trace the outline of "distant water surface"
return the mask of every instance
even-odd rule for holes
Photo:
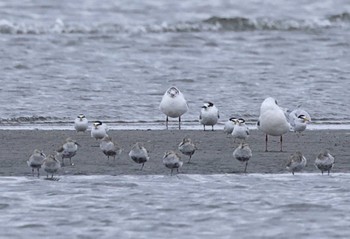
[[[350,238],[350,212],[350,174],[333,174],[329,176],[318,174],[301,173],[296,175],[284,174],[215,175],[141,176],[62,176],[58,182],[28,177],[0,177],[0,223],[1,237],[10,238],[134,238],[251,238]]]
[[[94,0],[80,1],[24,1],[15,0],[0,2],[0,50],[1,94],[0,116],[2,125],[26,122],[51,121],[57,122],[70,121],[80,113],[85,113],[90,120],[99,119],[114,122],[144,122],[153,123],[165,119],[158,108],[162,95],[169,86],[176,85],[185,94],[191,110],[183,117],[184,121],[197,121],[200,108],[204,101],[210,100],[218,106],[223,120],[231,116],[242,116],[252,121],[258,117],[260,103],[267,96],[274,96],[284,108],[292,108],[302,105],[316,121],[350,122],[349,76],[350,72],[350,1],[311,1],[307,0],[287,1],[219,1],[215,0],[175,2],[171,0],[125,1],[98,1]]]

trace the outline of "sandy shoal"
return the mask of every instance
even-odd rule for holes
[[[58,175],[144,175],[169,174],[169,170],[162,164],[162,158],[166,150],[177,150],[177,146],[184,136],[189,136],[196,144],[198,149],[192,157],[191,163],[187,163],[189,157],[182,155],[184,163],[180,173],[189,174],[212,174],[241,173],[245,166],[233,158],[232,153],[239,143],[233,143],[233,139],[221,130],[211,131],[187,130],[112,130],[108,132],[111,137],[123,147],[123,152],[115,161],[107,159],[100,149],[97,141],[89,136],[91,132],[79,133],[69,130],[0,130],[0,176],[26,176],[31,175],[31,169],[27,166],[26,162],[35,147],[42,150],[47,154],[51,153],[59,147],[67,137],[73,137],[81,146],[73,158],[74,166],[65,166],[59,171]],[[265,135],[257,130],[252,130],[248,142],[253,152],[253,156],[249,162],[247,173],[286,173],[285,165],[288,158],[294,151],[301,151],[309,161],[303,172],[318,172],[314,165],[314,160],[321,149],[327,148],[335,158],[335,165],[332,172],[350,172],[350,131],[344,130],[312,130],[306,131],[299,137],[293,133],[286,134],[283,138],[284,152],[279,152],[279,137],[269,137],[269,152],[265,152]],[[140,166],[129,159],[128,153],[135,142],[143,142],[149,153],[150,161],[146,163],[144,169],[140,171]],[[42,170],[40,175],[46,175]]]

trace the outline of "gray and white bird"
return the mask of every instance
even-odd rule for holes
[[[181,168],[183,164],[183,163],[180,156],[175,152],[171,150],[170,150],[166,152],[163,157],[163,163],[167,168],[171,169],[171,176],[172,174],[174,169],[177,169],[177,172],[179,172],[179,168]]]
[[[212,131],[214,131],[214,125],[217,124],[218,121],[220,117],[219,112],[216,106],[211,102],[206,102],[201,108],[199,119],[200,123],[203,125],[204,129],[204,132],[206,129],[204,128],[208,125],[212,127]]]
[[[105,155],[106,155],[108,160],[109,160],[109,157],[113,157],[114,161],[116,157],[116,156],[120,155],[122,151],[122,148],[115,142],[111,140],[113,139],[109,136],[107,135],[101,139],[100,144],[100,148]]]
[[[287,162],[286,169],[292,173],[294,175],[295,172],[299,172],[299,171],[303,170],[306,165],[307,161],[305,157],[303,156],[301,152],[298,151],[296,152],[290,156]]]
[[[249,144],[245,143],[240,143],[240,144],[233,152],[233,157],[239,161],[243,163],[245,162],[245,166],[244,173],[246,173],[247,168],[249,159],[252,157],[252,152],[249,146]]]
[[[35,149],[27,161],[28,166],[32,168],[32,174],[34,177],[34,172],[36,168],[37,172],[37,177],[40,177],[40,175],[39,171],[43,163],[43,161],[46,157],[46,155],[41,150]]]
[[[72,156],[73,158],[76,154],[78,149],[78,146],[80,146],[76,141],[69,137],[65,140],[65,141],[56,152],[60,154],[61,154],[62,164],[60,165],[65,166],[64,160],[65,158],[69,158],[70,164],[71,166],[75,165],[72,163]]]
[[[291,130],[295,132],[300,133],[306,130],[307,126],[307,124],[311,121],[311,117],[310,116],[306,111],[299,108],[298,108],[289,113],[289,122],[291,126]]]
[[[238,119],[234,117],[231,117],[230,119],[225,122],[224,128],[224,132],[227,134],[232,134],[232,132],[234,128],[237,123],[237,121]]]
[[[84,114],[79,114],[75,120],[74,121],[74,127],[77,133],[78,132],[85,132],[88,128],[88,121],[85,116]]]
[[[47,174],[47,178],[49,178],[49,174],[51,174],[51,179],[53,179],[53,175],[61,168],[61,165],[59,161],[54,154],[51,154],[47,156],[43,162],[42,167]]]
[[[232,132],[232,137],[233,135],[234,140],[238,139],[244,142],[249,136],[249,128],[246,126],[245,121],[243,118],[239,118],[236,122],[237,122]]]
[[[188,137],[184,137],[182,141],[178,146],[179,151],[183,154],[190,157],[188,163],[190,163],[190,161],[197,148],[193,141]]]
[[[166,127],[168,130],[168,125],[169,117],[172,118],[178,118],[179,124],[179,129],[181,129],[181,116],[187,112],[188,110],[188,105],[186,100],[184,96],[180,91],[179,89],[173,86],[168,89],[163,96],[159,107],[162,112],[166,115]]]
[[[129,153],[130,160],[131,158],[135,163],[142,164],[140,171],[141,170],[142,170],[144,166],[144,165],[149,159],[148,153],[146,149],[142,144],[143,143],[138,142],[136,143],[135,143]]]
[[[106,136],[107,136],[108,129],[107,125],[103,123],[100,121],[95,121],[91,130],[91,137],[96,138],[94,139],[99,140]]]
[[[282,136],[287,133],[290,129],[290,125],[286,116],[284,110],[279,107],[276,100],[271,97],[267,97],[262,103],[260,109],[260,114],[259,119],[257,125],[259,130],[263,131],[266,135],[265,142],[265,151],[267,152],[268,135],[275,136],[280,136],[280,151],[282,151],[282,146],[283,138]]]
[[[316,158],[315,163],[316,168],[317,168],[322,171],[322,175],[324,171],[327,171],[329,176],[330,172],[330,171],[333,167],[335,162],[334,157],[330,154],[328,150],[322,150]]]

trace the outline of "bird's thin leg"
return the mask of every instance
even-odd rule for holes
[[[39,179],[40,175],[39,169],[41,168],[37,168],[37,176]]]
[[[188,163],[190,163],[190,162],[192,155],[190,155]]]
[[[330,170],[328,170],[328,175],[330,175]]]
[[[62,164],[60,165],[65,166],[64,161],[64,157],[62,157]]]
[[[143,163],[140,170],[142,171],[144,166],[144,163]]]
[[[204,131],[206,131],[205,126],[206,125],[203,125],[204,129]]]
[[[268,152],[267,148],[268,140],[268,136],[266,133],[265,144],[265,152]]]
[[[214,131],[214,125],[212,125],[212,131]]]
[[[168,129],[168,120],[169,120],[167,115],[166,118],[166,129]]]
[[[179,131],[181,128],[181,115],[179,118]]]
[[[283,136],[281,134],[280,139],[280,151],[282,152],[283,151],[282,148]]]
[[[32,168],[32,176],[34,176],[34,168]]]
[[[323,170],[321,170],[322,174],[323,176]]]
[[[71,159],[72,158],[69,158],[70,162],[71,167],[73,165]]]
[[[171,169],[171,177],[173,173],[173,169]]]
[[[246,173],[248,162],[248,160],[245,165],[244,173]]]

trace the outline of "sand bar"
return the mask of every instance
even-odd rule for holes
[[[99,143],[94,139],[90,137],[90,132],[77,134],[74,130],[0,130],[1,147],[0,154],[0,176],[29,176],[32,172],[25,162],[35,148],[41,149],[47,154],[52,153],[68,137],[76,139],[82,147],[73,159],[75,165],[63,167],[58,175],[144,175],[169,174],[169,170],[162,165],[162,158],[166,150],[176,150],[179,143],[186,134],[194,140],[198,148],[189,165],[187,156],[182,156],[184,163],[180,173],[189,174],[212,174],[241,173],[245,167],[231,156],[238,143],[233,144],[233,139],[221,130],[213,131],[185,130],[110,130],[109,135],[124,148],[119,158],[114,161],[107,159],[98,147]],[[254,155],[249,162],[247,173],[286,173],[285,164],[290,154],[298,150],[302,152],[309,161],[303,173],[318,172],[314,165],[315,158],[321,149],[327,148],[335,158],[336,163],[333,172],[350,172],[350,130],[309,130],[299,137],[293,133],[289,133],[284,136],[284,152],[279,152],[279,137],[270,137],[269,152],[265,152],[265,136],[261,131],[253,130],[247,141],[250,145]],[[130,160],[128,154],[133,144],[138,141],[143,143],[149,152],[150,160],[145,166],[143,172],[139,170],[140,166]]]

